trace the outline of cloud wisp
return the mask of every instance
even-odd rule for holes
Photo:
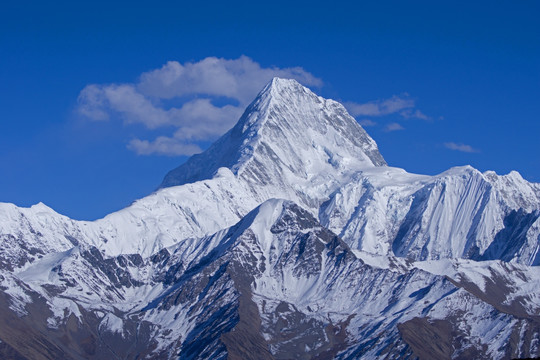
[[[394,122],[385,126],[384,131],[387,132],[398,131],[406,129],[400,124],[395,122]]]
[[[96,121],[106,121],[117,117],[122,119],[125,124],[141,124],[151,130],[168,127],[174,130],[173,137],[159,136],[152,140],[132,138],[127,147],[141,155],[159,154],[164,155],[190,155],[201,151],[196,142],[213,140],[231,128],[241,115],[244,109],[264,85],[274,77],[292,78],[307,86],[322,87],[322,81],[300,67],[284,68],[271,67],[265,68],[247,56],[242,56],[237,59],[228,59],[209,57],[197,62],[180,63],[176,61],[170,61],[161,67],[141,74],[137,82],[121,84],[92,84],[85,87],[80,93],[78,99],[77,112],[84,117]],[[166,106],[167,102],[175,102],[180,105]],[[228,103],[224,105],[215,105],[220,102]]]
[[[360,119],[362,120],[358,120],[358,122],[361,126],[365,127],[369,127],[377,125],[378,124],[374,121],[370,119]]]
[[[353,102],[347,102],[345,105],[352,116],[382,116],[396,113],[402,110],[412,108],[416,105],[413,100],[406,97],[402,97],[395,95],[390,98],[390,99],[374,101],[362,104]]]
[[[461,143],[449,142],[447,142],[443,144],[447,149],[468,153],[476,153],[480,152],[479,150],[474,148],[470,145],[465,144]]]
[[[355,117],[381,117],[396,114],[405,119],[417,119],[429,121],[433,119],[416,108],[415,100],[405,93],[401,95],[394,95],[390,98],[381,100],[371,101],[366,103],[348,102],[344,104],[351,115]],[[386,129],[401,130],[404,128],[402,127],[398,129],[395,123],[386,126]],[[372,127],[375,123],[371,120],[365,124]]]

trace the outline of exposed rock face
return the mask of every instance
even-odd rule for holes
[[[339,103],[321,98],[292,80],[274,79],[253,101],[235,127],[203,153],[195,156],[166,176],[160,190],[125,209],[92,223],[70,220],[42,204],[26,209],[0,203],[0,357],[18,359],[173,359],[353,359],[515,358],[540,356],[540,276],[538,248],[540,241],[540,185],[526,182],[515,172],[502,176],[465,167],[455,168],[436,176],[415,175],[386,165],[374,142]]]

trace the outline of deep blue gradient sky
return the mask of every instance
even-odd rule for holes
[[[376,117],[357,117],[376,124],[365,128],[377,142],[388,163],[416,173],[436,174],[453,166],[470,164],[482,171],[491,170],[503,174],[515,169],[528,181],[540,182],[540,21],[540,1],[463,1],[451,2],[413,1],[329,2],[163,2],[40,2],[7,0],[0,5],[0,201],[26,206],[42,201],[59,212],[78,219],[96,219],[150,193],[158,186],[166,172],[185,161],[186,156],[139,155],[126,147],[131,138],[147,136],[148,129],[114,120],[97,122],[76,115],[78,94],[89,84],[134,83],[142,73],[162,67],[167,61],[196,62],[210,56],[232,60],[246,55],[262,67],[300,67],[322,80],[323,85],[313,90],[323,96],[346,102],[364,103],[389,99],[395,95],[413,100],[416,108],[431,120],[407,119],[397,113]],[[391,123],[398,123],[404,130],[386,131]],[[453,150],[450,142],[472,152]]]

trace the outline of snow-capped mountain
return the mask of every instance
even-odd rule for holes
[[[339,103],[319,97],[293,80],[275,78],[262,90],[234,127],[208,149],[167,174],[158,190],[128,207],[94,222],[76,221],[60,215],[41,203],[28,209],[0,203],[0,355],[17,359],[60,358],[66,359],[197,358],[285,359],[340,358],[502,359],[540,355],[540,254],[540,185],[526,182],[516,171],[502,177],[492,172],[482,173],[470,167],[453,168],[437,176],[416,175],[387,165],[373,140]]]

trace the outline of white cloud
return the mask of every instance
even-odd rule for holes
[[[384,131],[389,132],[402,130],[406,129],[403,126],[398,123],[394,123],[396,122],[392,123],[391,123],[385,126]]]
[[[322,81],[300,67],[286,68],[269,67],[264,68],[248,57],[242,56],[233,60],[211,57],[206,58],[198,62],[182,64],[176,61],[169,61],[160,68],[143,73],[137,83],[119,84],[92,84],[85,87],[79,94],[77,112],[90,120],[101,121],[119,116],[127,124],[139,123],[150,129],[156,129],[162,127],[172,127],[176,129],[173,137],[159,137],[152,141],[147,140],[133,139],[127,147],[141,154],[189,155],[201,151],[194,141],[214,139],[232,127],[248,104],[264,86],[268,82],[274,77],[293,78],[308,86],[322,86]],[[213,101],[225,98],[234,103],[216,107]],[[163,104],[175,99],[181,105],[168,107]]]
[[[397,114],[406,119],[414,118],[424,120],[431,120],[432,118],[416,108],[415,101],[406,93],[402,95],[393,95],[390,99],[378,100],[365,103],[347,102],[344,104],[351,115],[356,117],[363,116],[379,117],[388,115]]]
[[[172,114],[179,129],[175,132],[175,137],[179,139],[189,139],[204,140],[219,136],[224,133],[234,125],[241,115],[244,109],[242,107],[230,105],[219,107],[213,105],[210,99],[197,99],[186,103],[179,109],[174,109]]]
[[[134,86],[126,84],[122,85],[113,85],[102,86],[102,90],[107,101],[109,109],[121,114],[128,123],[140,123],[146,125],[148,128],[153,129],[163,126],[172,124],[173,120],[170,115],[170,111],[157,107],[147,98],[135,90]]]
[[[472,147],[472,146],[465,144],[461,143],[447,142],[448,143],[444,143],[444,146],[449,149],[462,152],[473,153],[479,152],[479,150]]]
[[[109,119],[109,115],[107,111],[107,100],[105,95],[101,87],[97,85],[88,85],[83,89],[79,95],[78,100],[78,112],[85,117],[96,121],[107,120]]]
[[[364,127],[368,127],[375,126],[377,123],[372,120],[368,119],[363,119],[358,121],[359,124]]]
[[[399,96],[395,95],[388,99],[373,101],[361,104],[353,102],[347,102],[345,105],[352,116],[383,116],[399,112],[404,109],[414,108],[415,104],[414,100],[409,98],[406,96]]]
[[[136,139],[131,140],[128,145],[129,149],[134,151],[140,155],[147,155],[154,154],[175,156],[176,155],[192,155],[201,152],[200,147],[194,144],[185,143],[174,138],[170,138],[161,136],[152,141]]]
[[[209,57],[195,63],[187,63],[183,65],[176,61],[170,61],[159,69],[153,70],[142,74],[138,86],[139,91],[144,95],[167,99],[194,94],[198,94],[210,96],[222,96],[235,99],[244,104],[248,103],[264,85],[274,77],[294,78],[304,85],[317,87],[322,85],[322,81],[299,67],[281,69],[276,67],[262,68],[259,64],[248,57],[242,56],[237,59],[231,60],[213,57]]]
[[[412,110],[413,109],[408,109],[403,111],[402,112],[401,110],[400,115],[406,119],[415,118],[428,121],[432,119],[432,118],[428,116],[418,109]]]

